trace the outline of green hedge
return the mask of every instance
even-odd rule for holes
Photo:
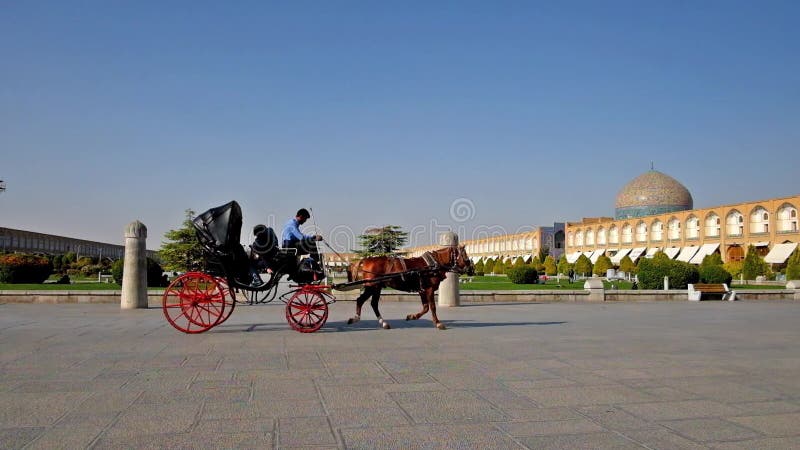
[[[507,271],[507,276],[508,280],[515,284],[533,284],[537,283],[538,279],[538,273],[535,267],[529,266],[523,266],[519,267],[513,267]]]
[[[45,257],[23,254],[7,254],[5,255],[0,255],[0,282],[5,283],[28,283],[41,284],[53,273],[53,264]]]
[[[637,273],[640,289],[663,289],[664,276],[669,277],[669,284],[671,289],[686,289],[690,283],[697,283],[699,280],[699,274],[698,270],[694,265],[684,262],[671,260],[666,258],[652,258],[654,259],[643,258],[639,263]]]

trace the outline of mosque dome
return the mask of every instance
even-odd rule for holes
[[[678,211],[693,209],[693,198],[685,186],[670,176],[655,170],[651,170],[632,180],[620,190],[616,198],[615,215],[616,219],[622,219],[661,214]]]

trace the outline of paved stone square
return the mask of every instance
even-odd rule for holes
[[[379,330],[368,307],[357,326],[344,325],[354,309],[352,301],[333,304],[327,326],[315,334],[299,334],[286,325],[281,304],[238,308],[226,323],[202,335],[183,335],[168,325],[159,309],[121,311],[117,305],[76,305],[0,304],[0,448],[171,448],[524,449],[637,449],[777,449],[800,448],[800,302],[716,302],[489,304],[440,309],[440,316],[450,329],[438,332],[428,319],[408,323],[400,318],[419,309],[417,303],[385,303],[381,308],[395,329]]]

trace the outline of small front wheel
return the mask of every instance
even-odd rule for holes
[[[289,324],[294,330],[305,333],[315,332],[321,328],[327,320],[328,316],[328,305],[322,294],[313,290],[301,289],[294,293],[286,305],[286,317]]]

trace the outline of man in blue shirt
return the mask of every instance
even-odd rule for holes
[[[315,262],[320,263],[319,253],[316,242],[322,240],[322,236],[318,235],[308,235],[304,234],[300,231],[299,226],[304,224],[310,217],[309,211],[302,207],[296,214],[294,218],[290,219],[285,225],[283,229],[282,236],[283,248],[297,248],[299,253],[308,253]]]

